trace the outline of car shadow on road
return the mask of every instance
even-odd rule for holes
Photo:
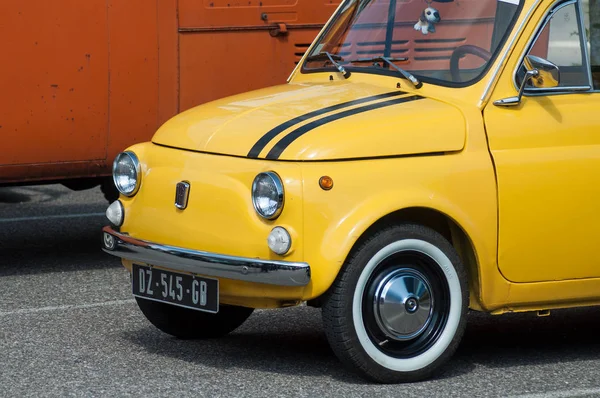
[[[128,341],[141,347],[149,353],[168,357],[218,369],[227,369],[233,367],[286,375],[320,377],[324,375],[348,384],[368,385],[372,383],[359,377],[343,366],[330,348],[323,329],[320,310],[308,307],[290,308],[255,312],[242,327],[229,335],[219,339],[205,340],[179,340],[163,333],[151,326],[135,332],[127,332],[122,336]],[[460,367],[455,363],[444,366],[441,372],[430,381],[456,377],[472,371],[472,365],[461,360]]]
[[[101,229],[106,223],[104,217],[99,217],[71,220],[67,223],[47,222],[38,221],[31,223],[28,228],[23,228],[22,223],[4,223],[0,232],[0,277],[6,276],[52,272],[63,272],[104,268],[121,267],[119,259],[102,251],[102,236]]]
[[[0,187],[0,204],[7,204],[22,203],[27,202],[31,200],[31,196],[24,193],[20,192],[13,188],[7,187]]]
[[[0,187],[0,204],[12,204],[30,202],[35,195],[37,201],[42,202],[52,202],[70,193],[71,191],[61,186],[52,185],[47,185],[18,186],[12,187]]]
[[[597,334],[600,329],[600,307],[582,307],[584,308],[553,310],[550,316],[539,317],[534,313],[507,314],[498,316],[478,313],[470,314],[469,325],[455,358],[490,368],[506,368],[590,360],[598,360],[600,356],[600,341]]]
[[[322,327],[319,309],[306,307],[255,312],[243,326],[228,336],[216,340],[192,341],[178,340],[159,331],[151,325],[134,333],[130,332],[124,334],[124,338],[151,353],[191,362],[217,369],[235,367],[275,373],[308,376],[320,376],[327,375],[342,382],[356,384],[371,384],[346,370],[335,356],[329,346]],[[501,368],[556,364],[574,361],[597,360],[600,353],[600,341],[596,338],[600,327],[600,307],[589,307],[577,309],[560,310],[548,317],[538,317],[532,313],[497,316],[475,313],[469,314],[466,333],[456,353],[451,359],[431,381],[458,377],[473,372],[476,367]]]

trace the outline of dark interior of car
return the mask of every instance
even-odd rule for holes
[[[600,65],[596,65],[598,66],[593,66],[591,67],[592,73],[593,85],[595,90],[600,90]]]

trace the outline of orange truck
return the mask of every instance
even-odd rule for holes
[[[74,190],[85,189],[101,185],[107,200],[117,199],[111,177],[113,158],[123,149],[134,143],[148,140],[160,125],[179,112],[218,98],[284,82],[305,51],[339,4],[339,0],[1,0],[0,5],[0,49],[2,56],[0,67],[0,185],[60,183]]]

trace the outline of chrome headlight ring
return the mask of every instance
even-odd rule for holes
[[[270,171],[258,174],[255,178],[252,185],[252,201],[254,208],[258,215],[266,219],[271,220],[276,219],[282,212],[284,204],[284,189],[283,184],[280,178],[275,172]]]
[[[132,151],[125,151],[117,155],[113,163],[113,182],[118,191],[122,194],[129,197],[134,196],[139,190],[141,183],[141,166],[138,158]]]

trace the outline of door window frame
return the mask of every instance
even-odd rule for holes
[[[580,47],[582,50],[582,57],[583,67],[586,69],[587,85],[544,88],[526,87],[522,96],[542,96],[566,94],[581,93],[599,92],[600,90],[594,90],[591,67],[590,53],[587,44],[587,34],[585,30],[585,23],[583,14],[582,3],[580,0],[558,0],[550,7],[536,27],[536,33],[530,37],[521,55],[513,72],[513,85],[518,92],[521,86],[518,83],[518,74],[524,63],[525,56],[529,53],[546,27],[557,12],[565,7],[575,4],[577,15],[577,22],[580,34]]]

